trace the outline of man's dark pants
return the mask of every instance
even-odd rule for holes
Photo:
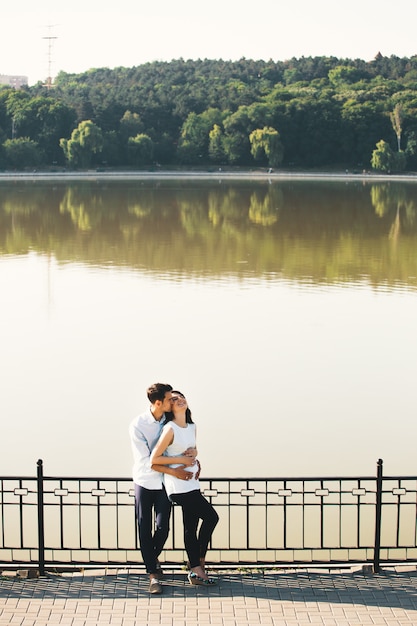
[[[172,505],[167,496],[164,488],[159,490],[150,490],[135,484],[135,503],[141,553],[148,574],[156,573],[157,569],[157,559],[161,552],[169,534],[169,524],[171,508]]]

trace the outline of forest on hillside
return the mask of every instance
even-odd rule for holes
[[[174,60],[170,62],[153,62],[130,68],[98,68],[79,74],[60,72],[51,86],[39,84],[18,90],[0,85],[0,167],[7,170],[34,167],[82,169],[91,168],[221,167],[226,166],[288,168],[336,168],[412,171],[417,169],[417,55],[410,58],[386,57],[379,54],[371,61],[330,57],[304,57],[280,62],[243,59],[236,61],[210,60]]]

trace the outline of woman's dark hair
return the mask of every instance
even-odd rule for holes
[[[187,405],[186,414],[186,423],[191,424],[193,423],[191,411]],[[167,422],[172,421],[174,418],[174,413],[172,412],[165,412],[166,423]],[[185,398],[184,394],[181,392],[177,390],[172,390],[172,394],[176,394],[184,398]]]

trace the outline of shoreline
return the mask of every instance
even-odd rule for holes
[[[297,172],[281,170],[271,172],[259,170],[225,170],[213,171],[175,170],[141,171],[88,170],[84,171],[62,171],[58,172],[44,171],[22,172],[0,172],[0,181],[15,181],[19,180],[30,181],[49,181],[92,180],[96,181],[107,180],[174,180],[178,179],[207,180],[266,180],[270,182],[284,180],[322,180],[345,181],[378,181],[417,182],[417,172],[401,174],[391,174],[367,172],[363,173],[345,172],[311,172],[305,171]]]

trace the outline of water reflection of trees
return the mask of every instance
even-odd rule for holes
[[[183,182],[103,184],[85,182],[73,184],[5,184],[1,186],[0,205],[0,254],[24,254],[31,250],[51,254],[60,260],[144,268],[150,271],[216,274],[280,275],[289,279],[326,282],[360,280],[366,275],[375,284],[395,282],[414,284],[417,274],[416,244],[417,240],[417,187],[405,184],[363,184],[310,183],[298,181],[275,184],[257,183],[187,184]]]
[[[403,184],[391,183],[372,186],[371,193],[372,204],[375,208],[375,212],[379,217],[390,216],[392,220],[389,232],[389,238],[394,241],[397,241],[403,229],[407,230],[415,224],[417,211],[417,200],[413,192],[413,188]]]

